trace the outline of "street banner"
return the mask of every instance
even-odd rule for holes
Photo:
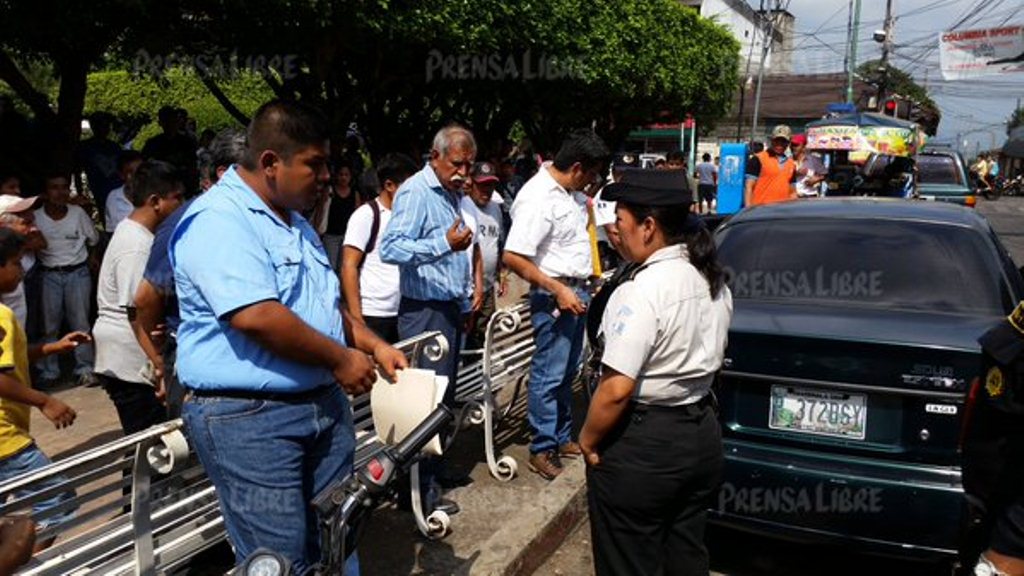
[[[940,33],[940,62],[943,78],[947,80],[957,80],[986,75],[1024,72],[1024,26],[1015,25],[995,28],[951,31]]]
[[[832,125],[807,127],[808,150],[850,151],[849,160],[855,163],[865,162],[871,153],[905,157],[914,155],[921,144],[921,133],[915,129],[881,126],[862,126]]]

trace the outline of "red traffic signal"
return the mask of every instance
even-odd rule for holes
[[[887,99],[884,103],[883,111],[885,115],[892,116],[896,117],[898,105],[896,101],[891,99]]]

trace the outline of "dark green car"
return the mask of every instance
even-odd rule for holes
[[[980,371],[981,357],[977,337],[1007,314],[1024,295],[1024,281],[987,222],[974,211],[945,203],[856,198],[788,202],[746,209],[716,230],[720,258],[729,271],[735,309],[725,361],[718,388],[726,458],[724,484],[711,517],[714,523],[798,541],[833,540],[862,547],[944,558],[956,552],[963,502],[958,444],[967,388]]]
[[[961,155],[957,151],[947,148],[926,148],[915,156],[917,179],[917,192],[920,199],[954,203],[975,208],[977,201],[976,192],[972,186],[967,168]]]

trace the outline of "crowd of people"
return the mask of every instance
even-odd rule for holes
[[[704,501],[717,484],[721,439],[705,432],[714,417],[708,382],[721,363],[731,304],[708,232],[695,217],[682,153],[664,171],[634,170],[617,161],[612,185],[604,182],[612,156],[605,143],[589,128],[572,132],[549,158],[496,146],[483,155],[471,130],[455,124],[439,129],[423,159],[397,152],[370,159],[355,137],[334,149],[323,113],[302,104],[277,100],[260,107],[245,131],[229,129],[193,140],[181,109],[166,108],[158,115],[163,132],[136,151],[109,140],[109,119],[99,115],[73,174],[47,174],[39,195],[23,194],[16,174],[0,175],[0,348],[0,479],[10,478],[48,463],[29,433],[27,411],[34,405],[59,428],[73,424],[76,412],[49,393],[68,381],[106,390],[126,435],[180,415],[195,451],[217,489],[227,530],[239,560],[260,547],[279,551],[301,571],[319,559],[317,528],[304,502],[351,469],[354,445],[349,396],[367,392],[381,373],[391,379],[409,363],[393,344],[430,330],[442,332],[453,352],[429,367],[450,380],[444,403],[453,405],[460,349],[483,347],[486,323],[513,272],[530,284],[528,298],[536,343],[529,376],[530,470],[549,480],[562,474],[566,458],[585,458],[590,464],[599,574],[646,573],[650,562],[629,551],[648,547],[631,535],[642,523],[647,536],[676,524],[657,565],[707,562],[702,540]],[[572,382],[579,364],[588,313],[597,318],[609,343],[601,384],[580,439],[573,438]],[[703,470],[662,469],[665,455],[650,453],[643,439],[669,434],[675,425],[694,426],[700,442],[679,457]],[[636,268],[603,291],[622,285],[603,313],[588,310],[602,270],[598,238]],[[458,513],[458,504],[442,496],[457,482],[441,457],[423,463],[423,510]],[[633,503],[607,488],[655,470],[671,481]],[[37,505],[38,513],[71,497],[66,492]],[[693,495],[685,506],[667,503],[682,489]],[[702,184],[716,173],[702,164],[696,170]],[[256,465],[270,453],[279,464],[271,469]],[[710,207],[714,195],[704,187],[700,195]],[[675,358],[680,345],[693,352]],[[354,555],[347,568],[358,574]]]

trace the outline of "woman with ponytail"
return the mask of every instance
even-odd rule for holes
[[[610,294],[601,318],[601,332],[605,342],[601,377],[579,440],[587,462],[588,499],[596,575],[708,575],[709,559],[703,542],[707,510],[720,484],[723,458],[720,429],[711,385],[723,361],[733,302],[709,232],[689,208],[690,198],[684,174],[670,171],[633,171],[601,193],[606,200],[617,201],[616,215],[622,255],[636,267]]]

